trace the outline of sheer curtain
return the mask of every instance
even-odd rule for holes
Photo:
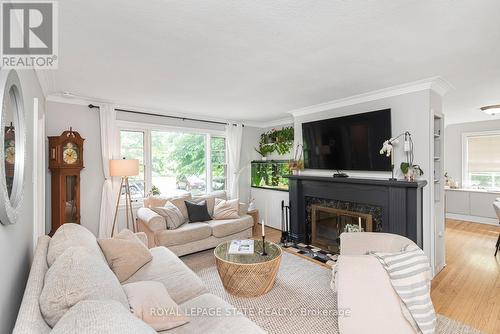
[[[231,124],[226,125],[226,138],[228,149],[228,168],[229,188],[228,186],[229,193],[229,197],[233,199],[239,198],[239,187],[238,182],[240,171],[240,161],[242,141],[243,129],[243,124],[238,124],[234,125],[230,123]]]
[[[117,149],[116,112],[113,106],[108,104],[100,105],[99,113],[100,119],[101,150],[103,170],[105,179],[103,184],[101,200],[99,229],[98,236],[101,238],[107,238],[111,237],[112,227],[114,215],[114,211],[116,196],[114,192],[119,187],[109,174],[109,160],[113,158]]]

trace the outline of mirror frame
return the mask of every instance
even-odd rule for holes
[[[0,70],[0,86],[1,90],[0,101],[1,109],[0,132],[0,222],[5,225],[9,224],[13,224],[17,222],[23,196],[24,184],[25,161],[26,157],[25,151],[26,147],[26,128],[24,103],[20,79],[15,70]],[[6,114],[7,99],[10,99],[10,92],[12,88],[14,89],[15,103],[17,110],[13,115],[16,124],[15,135],[16,148],[14,174],[11,196],[9,196],[7,188],[5,164],[5,147],[4,142],[5,138]]]

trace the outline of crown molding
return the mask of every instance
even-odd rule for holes
[[[60,94],[49,94],[45,97],[47,102],[52,102],[68,104],[77,105],[87,106],[90,104],[96,104],[96,105],[105,103],[107,103],[102,101],[98,101],[95,99],[90,99],[79,97],[65,97]]]
[[[180,117],[178,116],[189,118],[226,123],[242,123],[247,125],[247,122],[228,119],[215,118],[197,114],[193,114],[182,112],[166,112],[165,110],[150,108],[139,106],[122,104],[107,100],[74,95],[72,96],[65,96],[60,93],[50,94],[46,97],[46,102],[53,102],[77,105],[88,106],[89,104],[100,105],[108,104],[114,106],[112,108],[136,111],[140,111],[158,115],[159,116],[171,116]]]
[[[335,100],[288,111],[294,117],[298,117],[324,111],[348,106],[372,101],[406,94],[426,90],[432,90],[442,96],[454,88],[450,83],[441,77],[433,77],[425,79],[373,91]]]
[[[292,117],[285,117],[287,118],[275,119],[277,120],[263,121],[246,121],[243,123],[247,126],[257,128],[266,128],[280,126],[292,124],[294,123],[294,121]]]

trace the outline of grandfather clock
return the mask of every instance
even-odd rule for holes
[[[59,136],[49,136],[49,168],[51,172],[51,204],[52,226],[50,236],[64,223],[73,223],[80,224],[80,173],[83,168],[83,144],[84,140],[77,131],[73,131],[70,126],[70,130],[64,132]]]

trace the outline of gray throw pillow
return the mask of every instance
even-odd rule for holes
[[[196,203],[189,201],[185,201],[185,202],[187,209],[190,223],[191,222],[200,222],[212,220],[208,212],[207,204],[205,200],[204,200],[197,203]]]
[[[169,230],[178,228],[180,226],[184,223],[185,219],[180,209],[169,201],[165,205],[164,207],[155,207],[150,209],[165,218],[166,224]]]

